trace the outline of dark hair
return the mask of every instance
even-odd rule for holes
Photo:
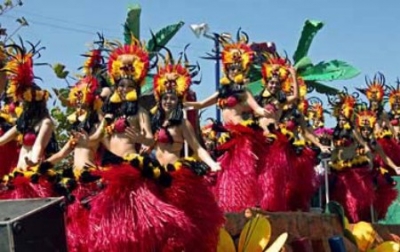
[[[33,130],[35,125],[43,119],[47,117],[50,117],[49,112],[47,108],[46,100],[41,100],[43,101],[38,101],[24,102],[23,107],[23,111],[19,118],[18,118],[16,123],[17,125],[17,130],[22,133],[28,132]]]
[[[82,129],[88,133],[90,133],[95,126],[96,124],[100,122],[98,116],[98,114],[94,111],[90,111],[92,112],[88,112],[88,115],[85,120],[81,122],[82,121],[77,120],[72,126],[72,129],[78,131],[82,130]]]
[[[153,133],[154,132],[161,128],[163,123],[166,118],[165,112],[162,107],[160,102],[157,106],[157,110],[153,117],[151,123]],[[183,120],[183,105],[181,101],[179,100],[177,105],[175,109],[173,110],[169,119],[168,120],[169,124],[167,125],[172,126],[176,126],[181,124]]]
[[[110,99],[112,95],[110,95],[105,101],[102,106],[102,112],[105,114],[111,114],[115,117],[123,116],[124,115],[128,116],[132,116],[136,115],[139,109],[139,102],[138,100],[134,101],[123,101],[120,103],[111,103]],[[137,96],[139,100],[139,98],[141,93],[141,89],[139,85],[136,85],[134,81],[134,80],[127,78],[120,78],[116,83],[116,85],[113,89],[114,93],[122,81],[126,80],[131,81],[135,84]]]

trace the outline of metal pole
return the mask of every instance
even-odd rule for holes
[[[187,142],[185,138],[184,143],[184,157],[189,157],[189,147]],[[187,111],[185,110],[183,110],[183,115],[184,119],[187,119]]]
[[[220,44],[219,39],[217,34],[215,34],[214,43],[215,41],[215,52],[216,56],[215,69],[215,83],[216,91],[220,90],[219,89],[220,81]],[[217,105],[216,108],[216,118],[218,122],[221,121],[221,115],[220,110]]]
[[[329,193],[329,176],[328,178],[329,172],[329,168],[328,163],[329,159],[327,158],[323,159],[322,158],[322,163],[324,168],[325,180],[325,192],[326,204],[328,204],[330,200]]]

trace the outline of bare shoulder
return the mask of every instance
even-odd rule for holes
[[[41,123],[41,126],[45,126],[52,127],[54,126],[54,122],[49,118],[44,118]]]
[[[139,113],[147,115],[149,115],[149,111],[144,108],[145,107],[139,106],[139,111],[138,109]]]

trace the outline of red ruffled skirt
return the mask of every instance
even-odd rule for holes
[[[90,242],[89,251],[116,251],[120,252],[141,251],[163,251],[171,242],[170,240],[175,238],[178,233],[184,241],[187,235],[190,239],[191,235],[185,233],[191,223],[183,211],[170,204],[165,202],[162,195],[161,188],[154,180],[143,178],[140,171],[127,164],[123,164],[110,168],[99,173],[105,186],[90,202],[89,227],[88,233]]]
[[[376,139],[381,146],[385,154],[398,166],[400,166],[400,154],[399,156],[400,150],[400,145],[393,139],[388,137],[385,137],[381,138]]]
[[[289,152],[289,159],[292,165],[291,173],[289,177],[289,182],[287,188],[287,194],[288,206],[289,210],[294,211],[300,210],[304,211],[308,211],[310,207],[311,200],[313,196],[318,189],[319,185],[319,178],[315,169],[316,163],[316,154],[310,147],[304,146],[302,150],[299,150],[299,153],[296,153],[295,147],[292,147]]]
[[[219,208],[212,192],[207,186],[205,181],[202,176],[197,175],[187,167],[183,167],[179,170],[170,172],[172,176],[172,185],[164,190],[164,194],[166,201],[184,212],[191,222],[184,231],[187,234],[178,234],[176,241],[183,246],[182,250],[186,251],[201,252],[205,251],[209,252],[216,251],[218,242],[219,231],[224,222],[224,218],[222,210]],[[186,240],[182,239],[187,236]]]
[[[67,231],[68,251],[73,252],[81,252],[88,251],[92,244],[89,243],[89,222],[88,222],[90,210],[89,206],[90,199],[96,194],[98,190],[98,186],[94,183],[79,183],[73,194],[75,197],[75,201],[67,207]],[[86,200],[88,204],[85,204]]]
[[[216,176],[216,183],[213,187],[214,194],[221,209],[225,212],[239,212],[251,207],[257,206],[261,195],[261,193],[257,184],[257,176],[258,178],[257,166],[258,162],[255,153],[255,144],[261,139],[256,139],[255,130],[242,125],[226,125],[225,127],[230,131],[230,139],[225,143],[219,146],[218,149],[225,152],[218,159],[222,169]]]
[[[33,183],[30,178],[22,176],[17,176],[12,179],[12,185],[8,185],[4,190],[0,191],[0,199],[13,199],[36,198],[40,198],[53,197],[57,196],[54,190],[53,184],[51,183],[43,176],[40,177],[37,182]]]
[[[332,201],[336,201],[342,205],[345,211],[345,213],[351,223],[356,223],[360,221],[371,221],[371,207],[376,198],[375,195],[375,189],[373,183],[373,176],[371,170],[367,167],[359,167],[357,168],[351,168],[338,172],[333,172],[331,175],[331,185],[332,189],[330,194]]]
[[[289,151],[291,147],[286,137],[280,132],[276,132],[276,139],[265,147],[264,155],[260,155],[261,161],[260,173],[258,179],[258,183],[262,192],[262,196],[260,202],[260,207],[267,211],[285,211],[289,210],[288,198],[287,197],[288,185],[294,169],[291,163],[292,159],[290,158]]]
[[[396,182],[391,178],[389,173],[383,174],[377,169],[374,173],[375,192],[376,196],[373,204],[376,214],[376,218],[379,220],[384,219],[389,208],[391,204],[395,201],[398,196],[398,192],[396,189]]]

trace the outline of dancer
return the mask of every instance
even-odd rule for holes
[[[0,145],[3,145],[17,138],[20,133],[22,136],[22,143],[16,168],[8,175],[3,178],[3,185],[7,190],[1,194],[0,198],[27,198],[55,196],[56,194],[52,183],[56,182],[53,172],[48,170],[42,171],[38,169],[38,163],[49,155],[57,151],[58,147],[55,139],[53,130],[54,126],[47,109],[46,104],[49,94],[46,90],[42,90],[34,81],[33,66],[33,57],[41,50],[34,47],[28,51],[23,45],[19,46],[14,44],[5,47],[11,49],[10,58],[3,69],[9,82],[7,93],[12,99],[23,103],[23,112],[17,120],[16,125],[9,129],[5,134],[0,137]]]
[[[369,110],[373,111],[376,115],[376,122],[374,126],[374,133],[378,142],[382,147],[386,155],[390,157],[396,165],[400,165],[400,158],[398,154],[400,151],[400,147],[397,143],[398,140],[394,128],[390,122],[387,114],[384,110],[383,101],[386,95],[385,91],[387,88],[384,75],[381,73],[377,73],[372,80],[366,78],[367,89],[357,89],[366,96],[369,102]],[[391,174],[396,174],[396,171],[390,170]]]
[[[187,102],[184,106],[192,106],[197,109],[201,109],[216,104],[220,107],[225,130],[228,134],[227,142],[217,148],[224,153],[217,159],[221,165],[222,171],[218,173],[216,183],[213,189],[219,205],[224,212],[238,212],[258,205],[261,193],[257,184],[259,160],[257,154],[263,147],[259,140],[262,136],[262,132],[255,121],[244,119],[244,114],[250,111],[260,116],[268,116],[269,112],[257,104],[254,98],[246,88],[247,77],[253,58],[253,52],[248,44],[248,39],[247,34],[238,32],[238,42],[231,41],[221,38],[223,47],[222,54],[222,60],[224,77],[221,80],[221,85],[218,91],[208,98],[200,102]]]
[[[269,55],[266,62],[262,66],[263,88],[258,98],[258,103],[269,111],[273,111],[271,115],[258,118],[259,126],[264,130],[264,145],[266,149],[265,153],[262,157],[262,164],[258,181],[262,191],[262,197],[260,201],[261,208],[270,211],[285,211],[289,210],[288,193],[288,184],[292,175],[291,168],[291,158],[289,154],[290,145],[289,140],[286,134],[290,134],[289,132],[281,129],[279,124],[282,117],[283,108],[291,104],[295,104],[299,97],[299,91],[297,79],[296,70],[290,66],[290,62],[286,59],[281,58],[277,53]],[[287,96],[281,87],[285,87],[292,93]]]
[[[111,248],[120,251],[161,251],[170,247],[177,234],[181,234],[183,240],[189,240],[192,234],[184,231],[190,226],[190,221],[186,216],[184,212],[168,202],[163,195],[164,188],[169,185],[170,177],[168,173],[146,155],[139,155],[136,147],[137,143],[151,146],[154,142],[151,131],[149,118],[147,112],[139,106],[140,91],[150,67],[149,56],[143,45],[138,41],[132,38],[132,44],[112,48],[108,63],[108,71],[111,81],[114,86],[114,92],[105,102],[103,109],[108,125],[105,129],[100,128],[96,133],[90,136],[91,141],[101,136],[103,145],[107,149],[103,156],[101,171],[97,173],[100,177],[104,187],[90,202],[89,226],[90,242],[97,251],[105,251]]]
[[[218,233],[224,221],[223,215],[216,202],[213,193],[208,187],[203,177],[208,171],[217,172],[221,169],[219,164],[214,161],[205,149],[201,147],[197,140],[190,122],[184,118],[183,103],[188,95],[188,91],[197,70],[189,64],[184,53],[185,63],[180,58],[176,63],[168,50],[168,54],[163,66],[159,66],[157,73],[154,77],[154,91],[157,104],[157,109],[152,119],[152,128],[156,135],[155,152],[156,157],[160,164],[168,170],[172,177],[171,186],[164,189],[164,194],[167,201],[181,209],[190,220],[192,227],[187,227],[186,232],[194,235],[191,240],[183,240],[181,234],[177,234],[177,240],[183,244],[183,251],[216,251],[218,240]],[[184,155],[185,141],[200,161]]]
[[[334,115],[337,119],[337,124],[334,130],[333,137],[334,148],[329,165],[331,169],[331,179],[330,186],[331,200],[337,201],[343,206],[346,215],[352,223],[370,219],[371,207],[375,199],[375,193],[371,171],[372,167],[371,151],[368,145],[362,138],[356,130],[352,121],[355,105],[356,107],[356,98],[352,95],[342,92],[337,96],[336,100],[330,99],[330,103],[334,106]]]
[[[362,138],[368,145],[371,150],[371,154],[370,158],[372,158],[374,166],[372,171],[371,171],[374,177],[375,192],[375,196],[373,204],[377,219],[384,219],[385,216],[389,207],[397,197],[398,193],[395,187],[396,184],[387,171],[387,167],[399,173],[400,171],[400,167],[396,166],[393,162],[384,152],[382,148],[375,138],[373,133],[373,129],[377,119],[376,114],[372,111],[366,110],[357,111],[356,120],[357,130],[358,130]]]

